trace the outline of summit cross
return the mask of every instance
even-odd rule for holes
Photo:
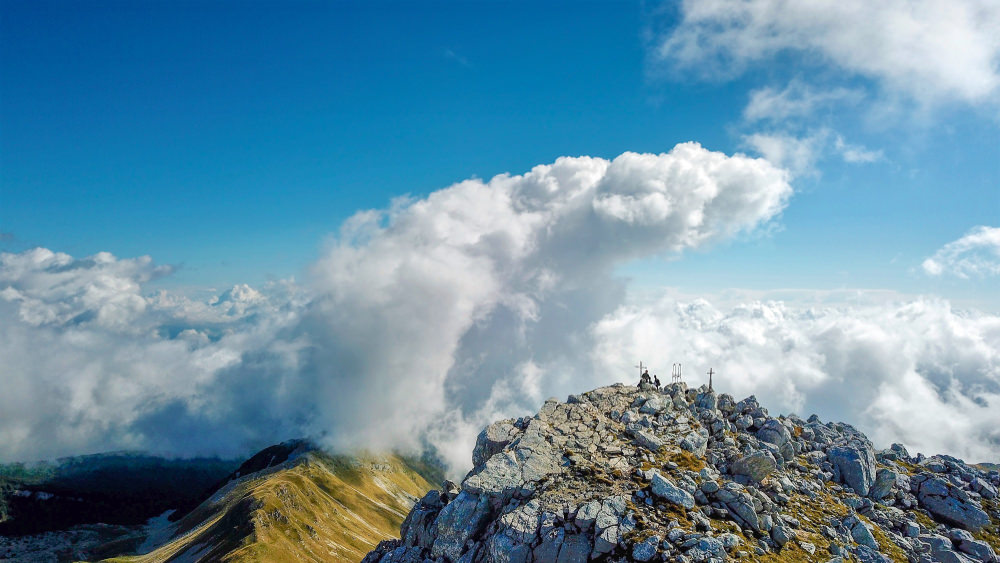
[[[635,367],[639,369],[639,374],[641,378],[644,368],[648,370],[648,366],[644,366],[642,361],[640,361],[638,366],[632,366]]]

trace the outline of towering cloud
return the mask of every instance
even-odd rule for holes
[[[543,399],[626,378],[637,355],[662,367],[675,360],[726,372],[726,384],[736,393],[756,392],[781,409],[812,409],[826,416],[859,417],[877,437],[978,457],[997,444],[989,407],[997,396],[1000,319],[982,315],[960,315],[943,302],[927,301],[861,310],[800,310],[777,303],[754,303],[725,311],[702,301],[686,304],[671,300],[627,304],[625,283],[614,276],[615,267],[639,257],[679,253],[756,230],[782,212],[792,193],[788,173],[764,160],[720,154],[686,142],[661,155],[625,153],[615,159],[563,158],[522,175],[463,181],[419,199],[400,199],[386,210],[362,211],[348,221],[303,284],[281,283],[255,289],[241,285],[206,304],[167,292],[149,294],[143,284],[170,271],[144,258],[123,260],[104,253],[82,260],[40,249],[0,257],[0,459],[25,459],[125,447],[181,454],[236,453],[303,433],[340,447],[409,448],[431,442],[458,468],[468,464],[469,442],[488,419],[532,412]],[[949,423],[918,434],[900,423],[922,408],[948,417]],[[940,428],[960,431],[961,439],[944,445]]]

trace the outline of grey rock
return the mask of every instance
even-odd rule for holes
[[[582,530],[587,530],[592,526],[593,526],[602,507],[601,503],[595,500],[582,504],[577,511],[575,519],[575,524]]]
[[[526,544],[532,543],[537,535],[540,523],[539,504],[538,500],[532,500],[503,515],[499,519],[504,534],[510,537],[515,543]]]
[[[867,524],[861,521],[856,521],[850,530],[852,539],[860,545],[869,547],[878,551],[879,546],[874,537],[871,530]]]
[[[682,506],[687,509],[693,509],[695,505],[695,499],[690,493],[678,487],[670,480],[658,472],[655,473],[651,482],[652,493],[657,496],[677,505]]]
[[[530,546],[517,543],[513,538],[501,532],[490,537],[487,544],[486,552],[489,561],[497,563],[528,563],[531,556],[531,551]]]
[[[659,414],[667,410],[670,404],[666,401],[658,394],[656,394],[646,400],[639,410],[640,413],[651,414]]]
[[[970,535],[962,536],[958,538],[952,537],[958,551],[966,554],[980,561],[987,563],[997,563],[1000,559],[989,544],[983,541],[976,539]]]
[[[795,453],[792,444],[792,438],[790,433],[786,427],[777,419],[770,419],[765,422],[756,435],[759,440],[769,443],[778,447],[780,453],[785,460],[791,460]]]
[[[617,526],[611,526],[600,531],[596,534],[594,539],[592,556],[595,558],[609,553],[615,549],[619,541],[619,530]]]
[[[828,460],[839,470],[842,482],[846,484],[862,497],[867,496],[874,481],[875,473],[875,455],[870,445],[855,442],[850,446],[835,446],[828,449],[827,454]]]
[[[947,464],[938,456],[934,456],[921,462],[920,465],[935,473],[947,473]]]
[[[748,415],[742,415],[737,418],[734,422],[735,426],[741,431],[745,431],[750,428],[753,424],[753,418]]]
[[[509,451],[504,451],[488,458],[479,472],[466,478],[462,485],[463,490],[477,495],[481,494],[500,497],[501,496],[508,497],[520,490],[524,481],[522,477],[521,467],[518,463],[516,453]]]
[[[859,545],[855,552],[859,562],[864,563],[893,563],[890,559],[878,551],[877,548],[872,548],[866,545]]]
[[[727,507],[731,514],[743,527],[747,527],[759,533],[762,529],[760,519],[749,496],[744,494],[737,497],[733,502],[727,503]]]
[[[825,551],[805,538],[802,531],[819,532],[830,541],[829,557],[879,563],[886,561],[875,540],[876,526],[915,563],[984,561],[999,563],[991,547],[968,532],[989,521],[1000,473],[986,472],[949,456],[911,458],[902,446],[880,451],[876,457],[867,437],[846,423],[821,423],[816,416],[804,421],[794,414],[775,420],[751,397],[736,405],[731,397],[671,384],[662,394],[617,384],[574,396],[568,405],[548,400],[535,417],[501,421],[482,430],[473,453],[475,466],[461,485],[430,492],[414,505],[400,529],[400,539],[381,542],[364,563],[525,563],[536,561],[572,563],[590,560],[707,562],[720,563],[730,557],[754,558],[798,544],[809,561],[823,561]],[[797,512],[800,502],[829,502],[828,491],[850,516],[817,520]],[[706,465],[696,473],[652,453],[668,446],[694,452]],[[944,535],[922,533],[912,514],[918,504],[942,524],[930,527]],[[686,525],[670,518],[666,502],[685,508]],[[742,528],[748,542],[717,524],[727,518]],[[922,464],[922,471],[911,476],[900,470],[903,462]]]
[[[697,432],[691,432],[684,437],[680,444],[681,448],[694,454],[699,457],[704,457],[708,442],[708,437],[707,433]]]
[[[998,494],[997,488],[987,481],[981,478],[977,477],[970,482],[970,488],[979,494],[985,499],[990,500],[997,498]]]
[[[718,536],[724,547],[728,551],[733,550],[739,546],[741,541],[738,535],[730,533],[726,533]]]
[[[557,561],[561,548],[564,546],[565,532],[564,528],[554,528],[546,533],[542,533],[541,542],[533,549],[533,559],[536,561]]]
[[[772,540],[780,546],[783,546],[791,540],[795,539],[796,535],[794,530],[791,527],[784,524],[772,526],[770,533]]]
[[[591,543],[587,536],[578,534],[567,534],[564,538],[562,546],[559,552],[557,563],[576,563],[588,560],[592,552]]]
[[[428,545],[434,541],[431,532],[434,521],[440,511],[444,506],[440,492],[435,489],[427,493],[413,508],[401,525],[401,536],[402,542],[405,546]]]
[[[728,416],[732,414],[735,407],[735,401],[731,394],[723,393],[718,396],[717,408],[726,416]]]
[[[632,559],[637,561],[646,562],[656,558],[658,551],[658,546],[660,542],[660,537],[656,535],[652,535],[641,542],[636,543],[632,550]]]
[[[963,554],[950,550],[941,550],[937,551],[932,551],[928,554],[929,558],[922,559],[921,561],[929,561],[937,563],[976,563],[975,560]]]
[[[479,435],[473,451],[473,462],[474,466],[480,466],[491,456],[503,450],[521,431],[515,426],[513,419],[500,421],[487,426]]]
[[[959,492],[939,478],[935,477],[926,480],[919,484],[918,497],[920,504],[940,520],[971,531],[976,531],[989,524],[989,515],[973,502],[962,500]]]
[[[759,482],[776,470],[777,464],[774,458],[769,452],[762,451],[758,451],[746,456],[742,457],[735,462],[731,469],[733,474],[746,476],[755,482]]]
[[[712,537],[705,536],[697,539],[694,545],[684,553],[691,561],[700,562],[706,562],[715,559],[723,559],[727,556],[725,548],[723,544],[719,539]]]
[[[890,495],[893,487],[896,483],[897,473],[889,469],[882,468],[877,471],[875,480],[869,492],[870,499],[880,500]]]
[[[927,549],[931,551],[949,551],[953,548],[951,540],[944,536],[937,534],[922,534],[917,538],[919,542],[927,546]]]
[[[632,437],[636,444],[651,451],[656,452],[667,443],[662,439],[636,425],[633,424],[626,427],[626,432]]]
[[[467,540],[479,532],[486,523],[491,515],[491,509],[487,497],[480,498],[463,490],[455,499],[442,509],[434,525],[433,534],[435,539],[430,552],[435,557],[447,557],[453,560],[457,560],[461,554]]]
[[[718,404],[718,400],[714,391],[706,391],[697,395],[695,401],[695,406],[701,409],[710,410],[715,410]]]
[[[735,405],[734,412],[740,414],[747,414],[758,410],[760,406],[755,396],[752,395],[740,401]]]

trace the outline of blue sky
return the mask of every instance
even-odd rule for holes
[[[165,284],[220,287],[297,276],[320,253],[325,238],[356,210],[386,207],[392,198],[406,194],[421,196],[466,178],[522,172],[563,155],[613,157],[625,151],[666,152],[679,142],[696,141],[713,151],[755,153],[744,136],[783,124],[749,123],[742,115],[753,90],[800,80],[874,87],[876,94],[850,108],[816,112],[794,125],[801,131],[824,127],[883,157],[873,163],[850,164],[820,155],[811,171],[794,179],[796,193],[772,235],[740,239],[677,261],[650,260],[624,270],[640,282],[694,288],[884,288],[910,293],[938,293],[991,308],[998,304],[983,281],[927,279],[918,266],[927,256],[975,226],[999,223],[1000,143],[996,105],[948,101],[926,110],[895,94],[906,115],[868,116],[881,95],[876,79],[848,72],[831,80],[833,65],[792,53],[720,77],[678,68],[654,55],[658,32],[679,24],[678,6],[632,3],[275,3],[9,3],[3,7],[0,230],[14,236],[1,244],[10,252],[39,245],[79,256],[108,251],[123,257],[149,254],[158,262],[181,266]]]
[[[396,448],[431,443],[459,470],[482,426],[496,419],[533,413],[544,399],[630,379],[638,359],[658,370],[681,361],[693,385],[712,366],[717,384],[739,398],[753,393],[772,410],[853,422],[882,446],[897,440],[917,451],[989,459],[1000,449],[1000,87],[1000,6],[994,0],[684,0],[676,2],[5,2],[0,5],[0,392],[0,462],[132,448],[177,455],[242,455],[281,440],[308,435],[335,447]]]

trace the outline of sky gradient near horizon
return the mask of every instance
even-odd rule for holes
[[[321,253],[326,236],[357,210],[386,207],[395,196],[421,196],[468,178],[520,173],[564,155],[612,158],[625,151],[660,153],[688,140],[725,153],[763,154],[747,137],[777,132],[816,142],[794,184],[797,192],[774,233],[742,240],[676,262],[653,259],[624,270],[646,284],[694,288],[891,289],[911,294],[938,293],[997,311],[997,293],[973,279],[959,283],[923,275],[919,264],[939,248],[979,225],[996,225],[1000,216],[997,95],[970,103],[960,97],[922,98],[855,71],[838,79],[831,65],[812,53],[779,52],[773,60],[751,61],[739,72],[705,75],[706,61],[681,70],[656,52],[659,31],[678,25],[678,6],[622,2],[546,3],[185,3],[8,3],[4,6],[0,119],[2,174],[0,221],[8,251],[40,246],[80,256],[106,251],[122,257],[150,255],[158,262],[179,266],[169,285],[219,288],[297,276]],[[807,115],[747,117],[753,93],[792,85],[820,93],[847,92],[841,105],[816,103]],[[878,156],[871,161],[847,162],[837,156],[833,136]]]
[[[682,360],[696,385],[710,366],[734,395],[754,393],[775,413],[795,411],[854,422],[882,445],[899,440],[916,449],[986,459],[1000,450],[1000,6],[989,0],[691,0],[672,2],[5,2],[0,5],[0,386],[0,462],[132,447],[161,453],[237,455],[290,437],[311,436],[338,447],[433,444],[455,468],[462,468],[479,427],[498,417],[531,413],[546,398],[626,379],[639,358],[659,369]]]

